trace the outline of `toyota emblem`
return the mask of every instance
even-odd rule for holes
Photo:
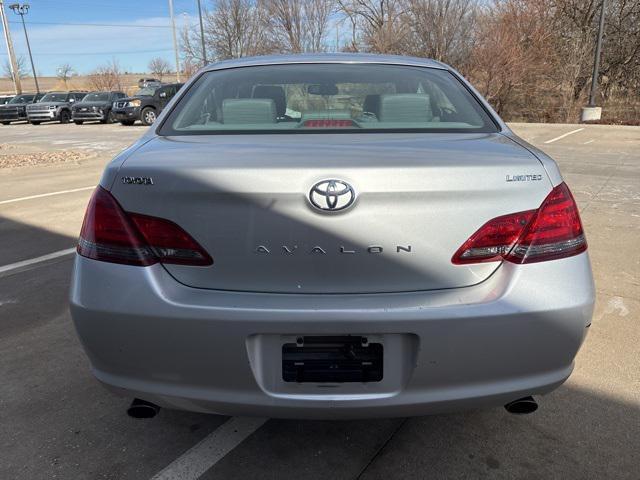
[[[316,208],[323,211],[340,211],[352,206],[356,198],[356,193],[352,186],[342,180],[332,179],[327,179],[316,183],[311,189],[309,193],[309,202]]]

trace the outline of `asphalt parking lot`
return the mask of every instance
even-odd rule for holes
[[[0,168],[0,467],[0,479],[124,479],[185,478],[221,479],[234,478],[366,479],[481,478],[571,479],[640,478],[640,203],[640,127],[524,124],[511,125],[521,136],[555,157],[579,204],[588,239],[598,296],[593,323],[569,381],[555,392],[539,399],[540,408],[535,414],[515,417],[500,408],[431,417],[332,422],[233,418],[165,410],[152,420],[134,420],[125,414],[130,399],[116,397],[104,390],[92,377],[68,314],[67,295],[75,242],[90,193],[110,157],[144,132],[144,128],[113,125],[15,125],[0,128],[0,156],[72,150],[80,153],[70,161]]]

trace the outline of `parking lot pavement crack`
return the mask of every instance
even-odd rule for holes
[[[405,417],[394,430],[390,434],[386,440],[380,446],[374,453],[364,467],[363,467],[355,478],[355,480],[360,480],[365,472],[369,468],[385,449],[390,442],[401,429],[402,429],[409,419]]]
[[[600,194],[609,184],[612,178],[616,171],[625,166],[626,166],[626,162],[623,158],[627,156],[627,152],[621,152],[621,162],[615,165],[598,191],[591,197],[579,213],[583,215],[591,204],[597,199]]]

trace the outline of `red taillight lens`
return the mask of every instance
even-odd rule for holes
[[[303,125],[304,127],[319,128],[342,128],[355,126],[354,125],[353,121],[348,119],[311,119],[305,121]]]
[[[164,219],[138,214],[133,214],[128,214],[144,237],[154,253],[162,263],[205,266],[214,263],[208,254],[189,234],[176,224],[170,221]]]
[[[543,202],[539,209],[506,215],[490,220],[468,239],[452,257],[453,264],[465,264],[504,260],[520,264],[539,262],[572,256],[587,250],[587,245],[576,203],[568,187],[563,183],[553,189]]]
[[[111,194],[99,186],[93,194],[86,212],[77,248],[78,254],[92,259],[114,263],[142,266],[147,266],[158,262],[189,265],[209,265],[214,262],[207,253],[190,235],[177,225],[167,220],[143,215],[126,213]]]
[[[453,264],[463,264],[489,262],[502,260],[512,249],[520,236],[524,228],[535,214],[534,210],[501,216],[493,219],[486,223],[463,244],[452,258]]]
[[[553,189],[547,197],[515,246],[505,259],[514,263],[531,263],[572,256],[583,252],[588,248],[577,206],[567,184],[563,183]]]

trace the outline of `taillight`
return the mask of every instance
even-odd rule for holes
[[[158,262],[165,263],[189,265],[211,265],[213,261],[206,251],[186,232],[175,223],[160,218],[125,212],[112,195],[100,186],[95,191],[87,208],[77,248],[79,254],[88,258],[107,262],[141,266],[148,266]]]
[[[354,126],[354,121],[347,119],[309,119],[304,122],[303,126],[313,128],[345,128]]]
[[[454,264],[467,264],[505,260],[519,264],[531,263],[569,257],[580,253],[588,249],[576,203],[568,187],[563,183],[553,189],[543,202],[539,209],[515,213],[495,218],[486,223],[461,246],[451,259]]]

